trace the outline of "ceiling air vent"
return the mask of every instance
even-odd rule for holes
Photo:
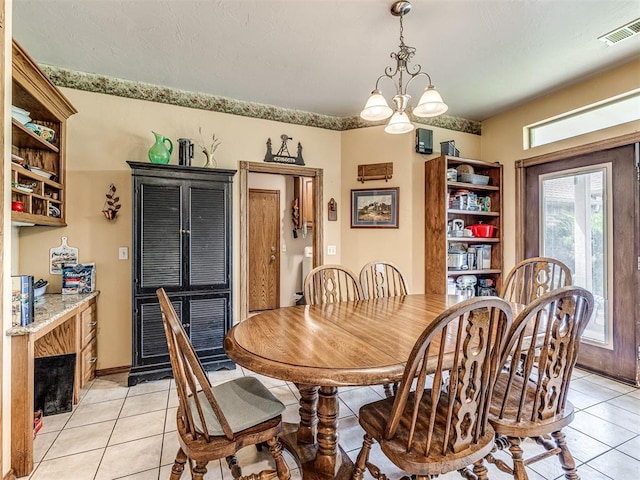
[[[640,18],[633,21],[626,25],[621,27],[598,38],[606,44],[611,45],[615,44],[623,40],[631,37],[637,35],[640,31]]]

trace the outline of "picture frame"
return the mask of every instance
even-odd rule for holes
[[[399,187],[386,188],[351,189],[351,228],[399,228]]]

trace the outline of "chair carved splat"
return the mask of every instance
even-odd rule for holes
[[[501,470],[511,474],[517,480],[527,480],[525,466],[556,454],[568,479],[577,480],[576,465],[568,447],[562,429],[572,421],[574,416],[573,406],[567,399],[569,384],[577,356],[580,337],[590,318],[594,303],[592,294],[579,287],[561,287],[533,300],[516,318],[510,331],[502,362],[505,366],[498,376],[491,403],[489,420],[497,435],[496,448],[510,450],[512,466],[492,455],[487,456],[487,461],[494,464]],[[520,440],[527,437],[535,439],[546,451],[524,460]],[[550,434],[554,441],[543,438]]]

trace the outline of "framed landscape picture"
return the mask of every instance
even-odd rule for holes
[[[366,189],[359,189],[351,190],[351,228],[399,228],[399,187],[394,188]]]

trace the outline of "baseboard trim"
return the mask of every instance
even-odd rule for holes
[[[7,473],[3,478],[3,480],[16,480],[17,476],[16,478],[15,473],[13,469],[10,469]]]
[[[126,365],[128,366],[122,366],[103,369],[97,369],[96,372],[96,377],[105,376],[114,374],[127,373],[131,369],[131,365]]]

